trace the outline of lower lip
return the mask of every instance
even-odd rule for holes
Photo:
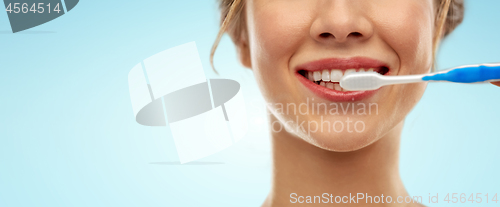
[[[341,102],[358,101],[369,97],[376,93],[379,89],[370,91],[348,91],[346,92],[342,91],[338,91],[324,87],[314,83],[298,73],[296,73],[296,75],[300,82],[315,94],[320,97],[327,100],[334,102]]]

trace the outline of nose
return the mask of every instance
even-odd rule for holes
[[[360,1],[342,0],[326,0],[319,4],[317,10],[318,12],[316,17],[313,21],[310,32],[312,38],[321,43],[328,44],[345,43],[351,41],[360,41],[368,39],[373,35],[373,26],[363,12],[362,6],[357,4],[361,3]]]

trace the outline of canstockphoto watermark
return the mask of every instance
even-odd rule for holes
[[[276,120],[271,122],[271,130],[274,132],[280,132],[284,130],[291,132],[294,131],[299,132],[297,131],[305,132],[305,134],[328,132],[329,133],[340,133],[344,132],[353,133],[361,133],[365,131],[366,125],[361,117],[371,116],[379,114],[379,108],[377,103],[355,103],[343,102],[339,103],[331,102],[333,103],[314,102],[314,98],[310,99],[308,98],[306,102],[296,103],[265,103],[264,106],[276,115],[281,115],[287,119],[285,120]],[[313,119],[305,117],[313,115]],[[254,106],[263,106],[262,104],[258,105],[252,104]]]
[[[282,130],[293,131],[298,131],[307,132],[308,136],[312,133],[320,133],[324,132],[333,133],[331,132],[340,133],[344,132],[353,133],[361,133],[365,131],[366,125],[364,121],[358,120],[356,121],[352,120],[348,117],[344,120],[337,120],[333,121],[325,120],[324,116],[320,116],[320,121],[312,120],[304,120],[300,121],[297,115],[295,120],[289,120],[284,123],[280,121],[276,120],[271,123],[271,130],[274,132],[281,132]]]
[[[65,14],[74,8],[78,4],[79,0],[4,0],[5,10],[7,13],[12,30],[13,34],[14,33],[25,30],[44,24],[57,18]]]
[[[324,193],[320,195],[312,196],[308,195],[306,196],[295,193],[290,193],[290,203],[296,204],[301,204],[305,203],[310,204],[325,204],[329,203],[344,204],[353,204],[364,203],[368,204],[391,203],[422,203],[423,201],[422,196],[398,196],[394,198],[392,196],[376,195],[370,195],[367,193],[360,193],[345,195],[335,195],[327,193]]]
[[[356,115],[360,116],[373,115],[379,115],[379,108],[377,103],[354,103],[346,102],[338,103],[334,102],[330,103],[315,103],[313,97],[311,100],[307,98],[306,102],[298,103],[266,103],[266,106],[270,109],[274,110],[274,113],[278,114],[287,115],[333,115],[331,116],[340,115]]]

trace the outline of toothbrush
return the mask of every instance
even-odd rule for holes
[[[351,73],[343,77],[340,81],[340,86],[349,91],[356,91],[375,90],[383,86],[389,85],[400,84],[414,83],[428,81],[443,81],[459,83],[479,83],[500,81],[500,63],[495,64],[490,64],[470,65],[453,68],[442,72],[418,75],[396,76],[384,76],[375,72],[371,72]]]

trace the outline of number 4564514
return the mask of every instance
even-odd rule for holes
[[[470,197],[468,194],[462,193],[460,195],[457,193],[451,193],[453,194],[448,193],[443,200],[449,203],[450,203],[450,201],[453,203],[464,203],[468,202],[475,203],[498,203],[498,198],[496,193],[493,195],[479,193],[473,194],[475,193],[470,194]]]
[[[56,4],[55,7],[51,7],[50,3],[44,5],[44,3],[33,3],[31,6],[27,3],[9,3],[6,8],[7,13],[26,13],[31,12],[36,13],[40,13],[49,12],[47,13],[55,12],[59,13],[61,11],[59,3]]]

